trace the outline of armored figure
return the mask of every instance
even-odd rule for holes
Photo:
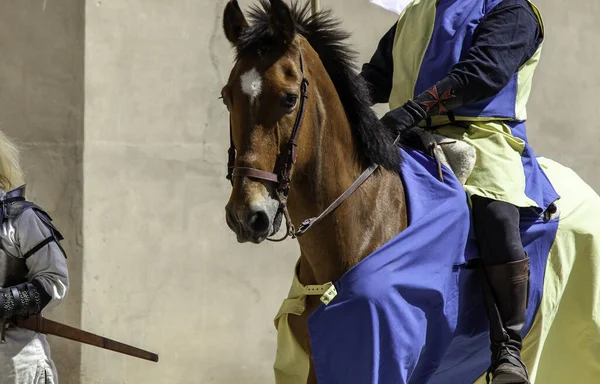
[[[49,215],[37,205],[25,199],[25,187],[18,159],[18,150],[0,131],[0,338],[0,384],[58,384],[56,368],[51,358],[50,348],[45,335],[31,330],[20,328],[14,324],[15,320],[42,313],[43,309],[54,307],[62,301],[67,293],[69,282],[65,251],[59,243],[64,238],[53,224]]]

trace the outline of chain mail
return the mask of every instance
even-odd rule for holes
[[[34,293],[33,302],[31,299],[29,290],[25,287],[24,289],[19,289],[22,304],[19,308],[15,308],[14,298],[10,290],[4,290],[0,291],[3,297],[4,318],[9,318],[15,316],[26,316],[32,313],[39,313],[41,310],[41,298],[36,288],[32,286],[31,289]]]
[[[0,291],[1,296],[2,295],[3,299],[2,299],[4,310],[4,318],[8,318],[12,317],[12,313],[14,309],[14,303],[12,294],[8,291]]]

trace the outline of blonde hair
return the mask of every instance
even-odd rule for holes
[[[0,130],[0,185],[5,192],[9,191],[24,184],[24,174],[20,165],[19,148]]]

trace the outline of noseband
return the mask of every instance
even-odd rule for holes
[[[279,209],[284,215],[286,222],[287,230],[285,236],[279,239],[266,238],[270,241],[283,241],[289,236],[293,238],[301,236],[311,227],[332,212],[358,188],[377,169],[378,165],[373,164],[364,171],[355,182],[324,211],[319,216],[304,220],[297,231],[296,231],[288,212],[287,203],[291,179],[290,175],[297,158],[296,148],[298,144],[298,139],[304,118],[306,100],[308,99],[308,89],[309,83],[305,75],[302,52],[300,51],[299,58],[302,80],[300,86],[300,102],[291,136],[287,144],[287,149],[283,155],[278,157],[274,171],[270,172],[248,167],[235,167],[236,150],[233,141],[231,121],[230,119],[230,147],[228,151],[228,173],[226,177],[233,184],[233,177],[247,177],[271,182],[277,185],[276,192],[279,203]]]

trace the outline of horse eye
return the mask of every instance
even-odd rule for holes
[[[294,94],[288,93],[282,98],[281,103],[282,107],[289,109],[293,108],[296,104],[298,99],[298,96]]]

